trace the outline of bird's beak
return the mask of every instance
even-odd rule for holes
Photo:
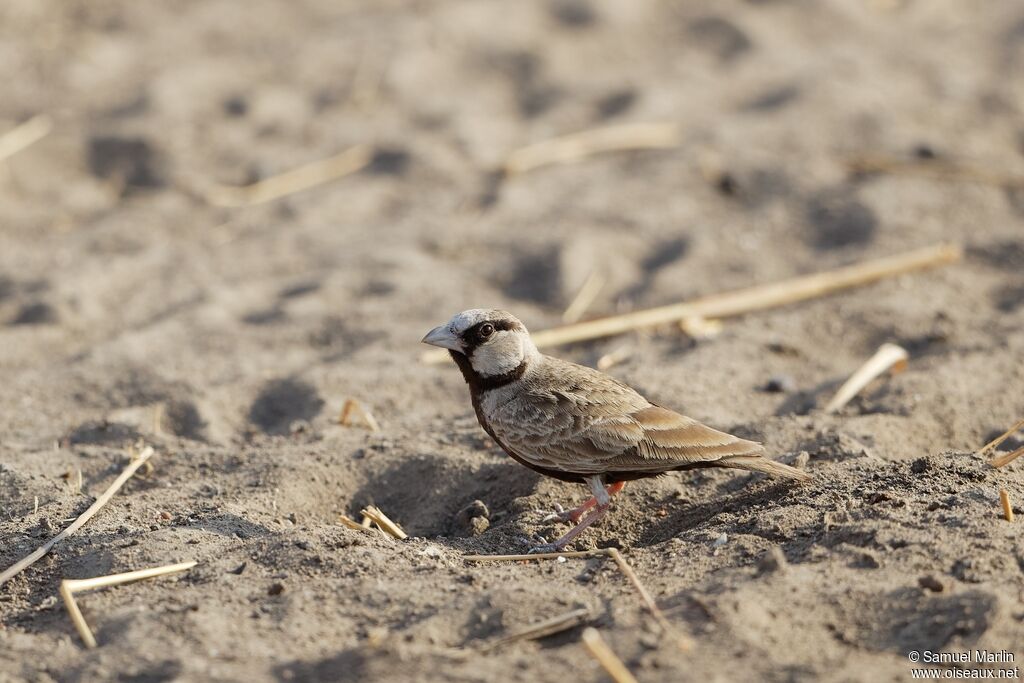
[[[431,330],[420,342],[456,351],[462,351],[462,347],[459,338],[454,335],[446,326],[442,325]]]

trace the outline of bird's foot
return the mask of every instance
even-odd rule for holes
[[[554,510],[546,515],[541,521],[544,523],[557,522],[567,522],[574,521],[571,516],[577,511],[573,510],[565,510],[560,504],[556,503],[553,506]]]
[[[530,539],[524,539],[531,547],[527,550],[527,554],[532,554],[560,552],[565,545],[557,542],[550,543],[540,534],[534,533]]]
[[[566,510],[560,505],[555,502],[553,512],[545,516],[541,521],[545,523],[556,522],[565,522],[577,524],[586,513],[596,505],[596,500],[592,498],[579,506],[570,510]]]
[[[540,544],[534,546],[527,551],[527,554],[534,555],[534,554],[557,553],[562,552],[563,547],[558,545],[557,543],[546,543]]]

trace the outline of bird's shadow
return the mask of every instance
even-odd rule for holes
[[[482,501],[490,511],[491,523],[503,521],[502,517],[517,513],[516,499],[534,494],[541,476],[503,456],[492,458],[485,458],[469,463],[437,455],[421,454],[400,461],[373,475],[351,498],[349,509],[355,516],[366,505],[375,504],[396,520],[401,520],[404,528],[411,535],[438,539],[457,532],[455,519],[458,512],[474,501]]]
[[[729,495],[693,505],[680,505],[676,496],[666,496],[655,506],[676,509],[664,517],[656,520],[645,528],[633,545],[639,547],[648,547],[661,544],[677,536],[681,533],[694,529],[723,513],[763,507],[772,502],[777,503],[795,495],[798,486],[791,482],[776,481],[750,490],[746,485],[751,477],[747,477],[746,481],[730,482],[725,485],[729,488],[737,485],[741,490],[731,492]]]

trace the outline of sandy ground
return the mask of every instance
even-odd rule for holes
[[[867,153],[963,159],[993,172],[1024,173],[1024,9],[1018,4],[935,1],[523,2],[82,2],[9,0],[0,5],[0,132],[41,112],[54,119],[51,134],[0,164],[0,562],[8,567],[84,510],[127,463],[127,446],[141,440],[156,447],[153,472],[135,478],[78,534],[0,590],[0,681],[603,680],[574,631],[467,656],[460,652],[579,606],[642,681],[717,680],[908,680],[910,651],[1008,650],[1024,661],[1024,541],[1000,513],[997,490],[1024,503],[1024,459],[997,471],[971,453],[1024,414],[1024,193],[987,184],[904,175],[850,176],[846,159]],[[658,402],[765,444],[784,461],[806,452],[815,483],[797,488],[734,472],[689,473],[628,485],[609,517],[576,547],[619,545],[675,626],[695,639],[690,653],[666,641],[612,561],[468,564],[462,554],[523,551],[523,537],[565,530],[541,521],[547,509],[583,499],[582,487],[541,479],[505,457],[478,428],[457,370],[418,362],[420,336],[458,310],[478,306],[507,307],[534,329],[550,328],[594,268],[606,278],[590,316],[637,309],[832,267],[941,241],[964,244],[963,262],[820,300],[728,321],[719,337],[697,343],[670,329],[560,349],[558,354],[585,364],[625,345],[633,355],[610,371]],[[685,133],[675,149],[611,155],[501,180],[493,170],[519,146],[587,128],[637,121],[677,121]],[[203,199],[211,186],[250,183],[362,143],[377,145],[373,165],[345,179],[259,206],[222,209]],[[200,564],[186,574],[98,592],[80,598],[101,647],[85,651],[56,596],[58,581],[189,560]],[[842,380],[886,340],[910,350],[910,366],[830,417],[820,410]],[[372,501],[415,536],[404,543],[346,529],[335,521]],[[367,404],[383,426],[379,434],[335,423],[348,397]],[[780,393],[762,390],[772,377],[785,379]]]

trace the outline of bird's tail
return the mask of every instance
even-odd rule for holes
[[[787,478],[802,482],[807,482],[813,479],[812,475],[790,466],[769,459],[759,455],[739,455],[725,458],[719,461],[720,466],[764,473],[775,476]]]

